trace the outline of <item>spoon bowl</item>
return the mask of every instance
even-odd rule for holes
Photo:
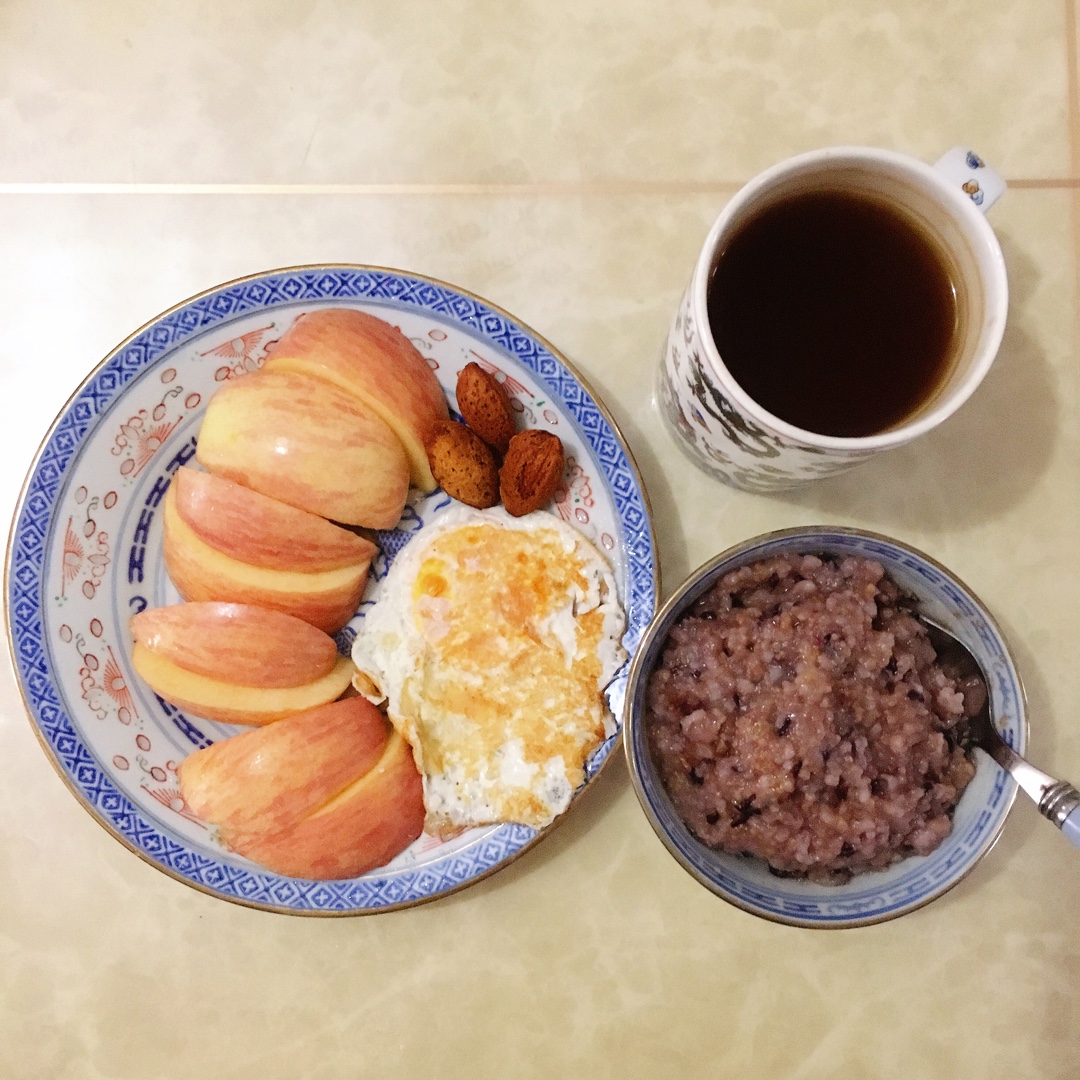
[[[1013,778],[1021,789],[1034,801],[1040,812],[1057,826],[1074,846],[1080,847],[1080,791],[1067,781],[1056,779],[1033,766],[1009,744],[998,730],[993,713],[990,694],[985,693],[980,707],[968,722],[966,741],[970,747],[979,749]],[[976,675],[985,685],[989,685],[987,678],[975,656],[960,640],[923,615],[920,620],[928,627],[931,642],[943,667],[955,673],[962,680]]]

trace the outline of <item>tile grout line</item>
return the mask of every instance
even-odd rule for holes
[[[1075,175],[1080,164],[1080,87],[1078,81],[1077,30],[1075,0],[1064,0],[1065,32],[1067,75],[1067,114],[1070,149],[1070,171]]]
[[[1065,37],[1067,72],[1067,111],[1070,151],[1070,171],[1075,173],[1080,160],[1080,91],[1078,65],[1076,8],[1074,0],[1064,0]],[[1080,196],[1074,194],[1070,201],[1070,222],[1072,230],[1074,296],[1078,296],[1080,280]],[[1080,302],[1074,305],[1074,340],[1080,340]]]
[[[289,195],[420,196],[587,196],[682,195],[731,193],[743,186],[744,181],[729,181],[672,183],[626,182],[512,184],[472,184],[468,183],[424,184],[259,184],[22,182],[0,182],[0,195]],[[1070,150],[1076,172],[1080,172],[1080,111],[1075,82],[1075,48],[1070,48],[1069,112]],[[1006,181],[1010,188],[1031,190],[1080,189],[1080,176],[1051,178],[1014,178]],[[1070,40],[1074,39],[1073,21],[1070,17]],[[1072,12],[1073,0],[1065,0],[1068,10]]]
[[[198,183],[0,183],[0,194],[83,194],[276,195],[331,195],[392,196],[579,195],[695,194],[737,191],[743,183],[735,181],[664,183],[626,181],[585,183],[440,183],[296,184],[251,183],[206,184]]]
[[[1043,190],[1080,189],[1080,178],[1034,179],[1017,178],[1006,181],[1007,186],[1014,189],[1031,190]]]

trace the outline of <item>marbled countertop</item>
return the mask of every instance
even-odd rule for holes
[[[9,518],[37,444],[70,392],[117,341],[178,300],[230,278],[275,266],[334,261],[390,265],[449,280],[510,310],[562,349],[602,395],[635,453],[651,498],[666,591],[721,548],[764,530],[807,522],[864,525],[917,545],[956,571],[1001,619],[1029,689],[1032,757],[1052,772],[1080,780],[1080,667],[1074,657],[1080,593],[1080,364],[1077,360],[1080,166],[1076,0],[904,0],[888,5],[852,0],[529,1],[519,4],[241,0],[234,4],[8,0],[0,5],[0,380],[3,513]],[[877,927],[824,933],[778,926],[739,912],[696,885],[653,836],[621,766],[608,768],[561,828],[503,872],[452,897],[415,909],[346,921],[291,918],[236,907],[188,888],[136,858],[102,830],[70,795],[38,746],[7,662],[0,673],[0,1077],[51,1080],[558,1076],[1057,1080],[1080,1070],[1080,855],[1020,800],[996,849],[953,891],[923,910]],[[1012,292],[1009,328],[995,367],[972,401],[934,434],[832,481],[774,498],[730,491],[686,464],[652,404],[653,373],[669,320],[710,222],[733,191],[762,168],[801,150],[839,143],[879,144],[930,159],[957,142],[975,147],[1011,185],[989,215],[1005,250]]]

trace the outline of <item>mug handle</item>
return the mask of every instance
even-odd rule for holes
[[[934,163],[934,167],[961,188],[984,214],[1004,192],[1006,187],[1005,181],[971,149],[962,147],[953,147]]]

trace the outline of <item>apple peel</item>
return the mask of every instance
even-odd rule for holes
[[[171,485],[164,501],[164,558],[169,577],[186,601],[222,601],[268,608],[300,619],[328,634],[340,630],[357,611],[367,580],[370,556],[357,564],[317,571],[274,569],[241,561],[205,542],[187,523],[179,512],[178,500]],[[376,547],[357,537],[374,552]]]
[[[334,668],[338,655],[336,644],[326,633],[293,616],[254,605],[222,602],[190,602],[145,610],[131,618],[131,631],[136,642],[148,651],[192,673],[233,684],[265,688],[297,687],[324,677]]]
[[[269,727],[219,742],[190,756],[180,765],[181,792],[193,812],[219,828],[219,840],[231,850],[281,875],[319,880],[354,877],[388,862],[421,834],[424,815],[421,780],[408,746],[374,706],[361,698],[352,698],[287,718]]]
[[[427,362],[408,338],[388,322],[370,314],[347,308],[328,308],[302,314],[272,348],[262,370],[303,373],[337,386],[371,409],[394,431],[408,457],[411,483],[425,493],[433,492],[437,485],[430,471],[425,448],[436,423],[449,417],[445,393]]]
[[[287,504],[334,521],[377,529],[392,529],[399,520],[408,494],[410,470],[404,449],[394,431],[356,397],[331,382],[286,370],[264,369],[241,377],[220,388],[212,397],[205,412],[196,450],[197,460],[212,473]]]
[[[331,671],[313,682],[294,687],[255,687],[231,683],[201,675],[183,668],[136,643],[132,651],[132,663],[137,674],[164,700],[185,711],[208,720],[237,725],[261,725],[273,723],[301,711],[334,701],[349,687],[355,668],[349,658],[339,657]]]
[[[316,573],[367,565],[377,552],[376,546],[368,540],[317,515],[272,498],[220,476],[183,466],[176,473],[167,494],[176,514],[197,537],[210,547],[240,562],[271,570]]]
[[[299,713],[270,725],[224,739],[188,756],[177,770],[186,804],[195,814],[230,832],[274,831],[290,827],[305,816],[317,811],[378,764],[384,752],[389,728],[381,713],[362,698],[351,697]]]

